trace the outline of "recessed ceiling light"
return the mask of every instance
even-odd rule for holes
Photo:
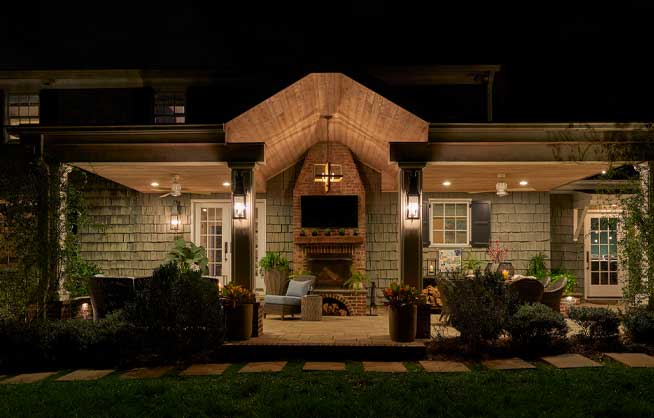
[[[518,183],[522,186],[526,186],[528,185],[528,181],[527,180],[523,180]]]
[[[159,183],[157,182],[152,182],[149,184],[153,187],[158,187],[159,185]]]
[[[229,187],[231,184],[230,182],[226,181],[221,184],[225,187]]]
[[[606,170],[602,170],[601,173],[602,175],[603,173],[603,175],[607,173],[607,171]]]
[[[202,209],[203,212],[207,212],[207,209],[205,208]]]
[[[451,182],[447,180],[443,182],[442,185],[446,187],[449,187],[451,184]]]

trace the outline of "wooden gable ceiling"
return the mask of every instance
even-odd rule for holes
[[[347,145],[358,160],[380,172],[382,176],[382,191],[396,191],[398,166],[389,162],[389,142],[428,142],[428,123],[341,73],[314,73],[305,77],[227,123],[225,129],[227,142],[265,142],[265,163],[258,168],[258,184],[262,183],[296,163],[314,144],[327,140],[327,121],[321,116],[332,115],[329,124],[329,140]]]

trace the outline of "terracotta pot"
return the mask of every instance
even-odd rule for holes
[[[391,340],[398,342],[411,342],[415,340],[417,329],[417,305],[407,305],[399,307],[389,305],[388,313],[389,319],[389,331]]]
[[[266,290],[266,294],[271,295],[285,295],[287,290],[289,281],[288,278],[288,272],[284,271],[271,270],[264,273],[264,282]]]
[[[230,340],[246,340],[250,338],[252,334],[253,314],[253,304],[245,304],[237,306],[236,308],[229,308],[225,309],[226,325],[226,338]]]

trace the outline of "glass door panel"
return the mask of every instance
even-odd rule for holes
[[[586,230],[585,251],[586,285],[587,283],[586,294],[590,297],[621,297],[621,287],[619,281],[619,267],[617,241],[618,236],[617,219],[614,214],[589,214],[586,219],[585,226]]]

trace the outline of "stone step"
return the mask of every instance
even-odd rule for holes
[[[654,357],[641,353],[605,353],[608,357],[628,367],[641,368],[650,368],[654,367]]]
[[[502,359],[490,360],[482,361],[482,364],[487,368],[491,370],[514,370],[535,369],[534,365],[523,360],[519,358],[512,358],[508,359]]]
[[[574,368],[602,367],[602,365],[590,359],[579,354],[563,354],[556,356],[542,357],[542,360],[548,363],[557,368],[563,369]]]
[[[0,384],[20,384],[33,383],[41,381],[46,379],[56,374],[58,372],[42,372],[40,373],[30,373],[20,374],[0,381]]]
[[[470,372],[470,370],[467,366],[460,362],[450,361],[420,361],[419,363],[423,368],[425,372],[434,373],[442,373],[465,372]]]
[[[363,367],[365,372],[373,372],[396,373],[400,373],[407,372],[406,368],[402,362],[394,362],[372,361],[363,361]]]
[[[251,373],[270,372],[274,373],[281,372],[287,363],[286,361],[274,361],[270,362],[253,362],[247,363],[244,367],[239,370],[239,373]]]
[[[58,378],[55,380],[60,382],[71,381],[87,381],[96,380],[106,376],[116,371],[112,369],[102,370],[97,370],[79,369]]]

